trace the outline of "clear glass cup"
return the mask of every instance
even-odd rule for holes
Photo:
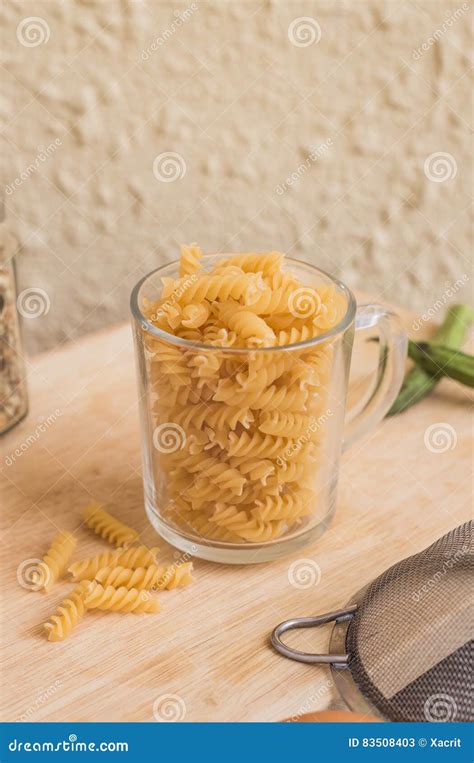
[[[307,263],[285,258],[285,270],[295,275],[304,286],[330,287],[343,302],[342,318],[332,330],[307,341],[271,348],[243,349],[196,342],[194,338],[176,337],[153,325],[146,316],[148,306],[160,298],[163,277],[178,278],[178,261],[161,267],[143,278],[132,291],[131,308],[137,360],[146,512],[153,527],[169,543],[194,556],[222,563],[257,563],[278,558],[306,546],[325,530],[335,510],[340,453],[379,422],[392,405],[401,385],[405,368],[407,338],[396,315],[377,303],[357,306],[353,294],[344,284]],[[346,403],[354,333],[362,330],[378,337],[378,363],[370,384],[364,378],[364,395],[346,412]],[[271,433],[274,412],[296,413],[287,432]],[[222,255],[206,255],[202,261],[204,271],[210,269]]]

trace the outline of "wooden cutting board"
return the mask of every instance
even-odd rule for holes
[[[340,705],[327,669],[288,661],[269,648],[268,637],[275,624],[288,617],[324,613],[346,604],[353,593],[399,559],[419,551],[471,515],[471,434],[468,391],[460,386],[444,380],[431,397],[402,415],[385,420],[376,430],[357,443],[343,459],[337,512],[330,530],[296,557],[256,566],[222,566],[195,560],[195,583],[188,588],[161,593],[162,613],[144,616],[89,612],[71,638],[61,643],[49,643],[41,626],[72,587],[61,581],[49,594],[26,591],[17,583],[17,569],[24,560],[41,557],[59,527],[74,531],[80,526],[79,511],[91,498],[107,503],[119,518],[139,529],[143,543],[160,545],[164,559],[173,560],[174,550],[158,538],[146,520],[143,508],[136,386],[131,330],[127,324],[83,338],[32,360],[29,367],[30,411],[27,419],[2,439],[1,504],[3,687],[2,721],[152,721],[167,710],[189,721],[271,721]],[[297,589],[288,582],[289,564],[302,557],[316,561],[322,572],[318,585]],[[423,445],[426,427],[445,422],[455,429],[453,448],[433,453]],[[288,642],[308,650],[326,650],[329,630],[294,633]],[[83,527],[77,530],[79,558],[107,548]],[[414,317],[404,314],[408,331]]]

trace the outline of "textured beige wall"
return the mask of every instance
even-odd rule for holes
[[[469,61],[471,13],[466,3],[359,0],[336,2],[245,0],[172,3],[153,0],[6,0],[1,11],[3,50],[1,117],[7,122],[5,182],[8,219],[24,246],[19,261],[22,288],[40,289],[44,304],[38,319],[25,321],[30,349],[45,348],[128,316],[128,295],[135,280],[159,263],[176,258],[178,243],[195,239],[209,252],[277,248],[338,274],[349,284],[415,307],[420,313],[451,299],[467,299],[469,268],[468,206],[471,193],[469,155]],[[178,153],[174,165],[155,159],[164,152]]]

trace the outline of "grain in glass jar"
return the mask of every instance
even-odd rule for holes
[[[6,228],[5,223],[0,222],[0,434],[4,433],[10,429],[26,415],[28,408],[28,402],[25,375],[25,366],[17,307],[17,295],[16,274],[14,257],[17,246],[16,240]]]

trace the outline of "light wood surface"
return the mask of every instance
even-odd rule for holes
[[[71,638],[61,643],[49,643],[41,626],[72,587],[63,580],[48,594],[26,591],[17,584],[17,567],[26,559],[41,557],[59,527],[78,532],[77,560],[107,547],[79,522],[80,507],[93,498],[108,504],[117,516],[141,531],[142,542],[163,548],[163,558],[173,560],[174,550],[158,538],[147,522],[143,511],[135,371],[130,327],[125,325],[84,338],[32,360],[29,370],[30,412],[26,420],[2,439],[1,527],[2,575],[3,707],[1,720],[63,721],[154,721],[153,704],[165,695],[177,695],[189,721],[272,721],[339,705],[327,668],[298,664],[277,655],[268,645],[269,632],[284,618],[328,612],[345,604],[357,590],[395,562],[421,549],[470,516],[471,484],[469,401],[466,389],[444,380],[430,398],[396,418],[387,419],[346,454],[342,465],[337,513],[330,530],[296,557],[256,566],[222,566],[195,560],[195,583],[188,588],[161,593],[162,613],[139,616],[89,612]],[[321,569],[320,583],[305,589],[294,588],[288,581],[289,564],[301,557],[315,560]],[[457,440],[453,448],[436,454],[423,445],[426,428],[439,422],[453,426]],[[287,642],[309,650],[326,650],[329,630],[295,633]],[[4,461],[30,437],[28,446],[8,467]],[[53,416],[55,420],[36,437],[39,422]],[[411,316],[403,316],[410,331]]]

